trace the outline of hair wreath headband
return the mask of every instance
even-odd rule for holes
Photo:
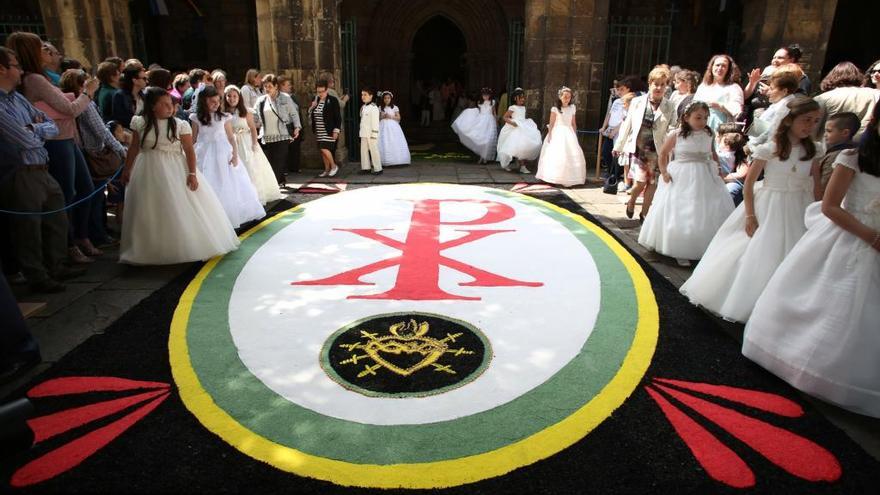
[[[564,92],[569,92],[571,95],[572,91],[569,87],[565,86],[562,86],[558,91],[558,97],[562,98],[561,97]]]
[[[394,94],[390,91],[386,91],[388,90],[381,92],[378,93],[378,96],[383,97],[387,95],[392,97],[393,98],[394,98]]]

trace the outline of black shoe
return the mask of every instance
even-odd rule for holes
[[[39,352],[32,352],[24,356],[1,368],[0,369],[0,383],[6,383],[42,362],[42,359]]]
[[[371,172],[373,176],[374,175],[380,175],[384,172],[381,170],[379,171],[375,171]]]
[[[38,282],[30,283],[30,289],[35,292],[46,293],[58,293],[63,292],[66,288],[66,286],[57,281],[50,278],[46,279]]]
[[[360,169],[358,173],[361,175],[366,175],[371,173],[372,172],[368,169]]]
[[[63,266],[51,274],[51,277],[56,280],[67,280],[81,276],[86,274],[87,270],[85,267],[77,266]]]

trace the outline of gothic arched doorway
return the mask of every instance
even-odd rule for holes
[[[418,30],[413,38],[412,49],[413,58],[411,80],[418,81],[439,83],[449,78],[462,82],[467,81],[466,64],[465,56],[467,49],[466,41],[462,32],[457,25],[444,16],[435,16],[423,24]]]

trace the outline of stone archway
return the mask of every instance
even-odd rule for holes
[[[414,60],[413,45],[418,31],[433,19],[440,17],[455,25],[463,36],[466,50],[463,56],[464,68],[467,78],[463,83],[468,89],[477,89],[483,86],[502,87],[507,67],[508,29],[510,20],[523,17],[526,0],[451,0],[443,2],[417,2],[406,0],[342,1],[341,19],[356,19],[358,32],[358,79],[361,84],[368,84],[393,91],[404,114],[408,114],[411,106]]]

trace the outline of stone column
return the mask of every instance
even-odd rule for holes
[[[565,85],[573,89],[573,101],[577,106],[577,123],[579,129],[596,130],[601,124],[600,109],[605,92],[601,86],[603,73],[609,8],[609,0],[526,0],[523,86],[527,96],[527,112],[542,128],[549,120],[550,109],[555,103],[559,87]],[[580,135],[588,166],[588,177],[592,177],[592,171],[595,163],[597,135]]]
[[[128,0],[103,0],[81,1],[57,0],[40,0],[40,7],[48,38],[65,56],[79,60],[85,67],[92,68],[109,56],[117,56],[128,59],[132,54],[132,36]]]
[[[341,71],[342,63],[338,0],[256,0],[257,28],[261,71],[287,75],[292,79],[294,89],[301,104],[301,114],[304,124],[304,131],[308,130],[302,146],[303,167],[308,168],[320,167],[321,162],[314,137],[308,123],[307,109],[314,96],[314,85],[321,73],[328,72],[333,73],[341,94]],[[343,163],[346,156],[345,137],[341,134],[337,154],[337,163]],[[352,99],[348,104],[355,104]]]
[[[813,83],[813,92],[817,93],[829,38],[837,6],[837,0],[829,0],[821,2],[766,2],[759,0],[745,0],[743,14],[742,40],[740,47],[741,60],[736,60],[745,76],[752,67],[762,68],[768,65],[775,51],[779,48],[797,42],[805,54],[799,63]]]

